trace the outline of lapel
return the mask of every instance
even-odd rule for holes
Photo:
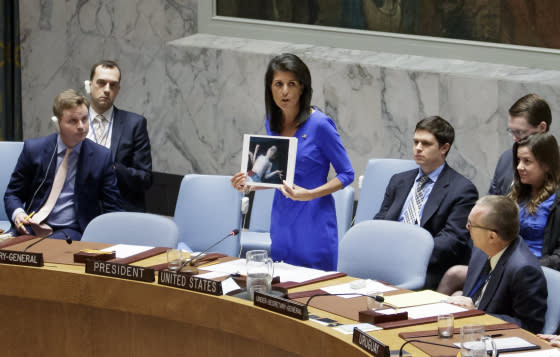
[[[115,162],[116,155],[117,153],[120,140],[123,130],[124,120],[121,116],[120,110],[115,107],[114,106],[113,111],[114,115],[112,132],[111,143],[111,151],[112,161]]]
[[[86,180],[88,173],[87,167],[93,167],[95,164],[92,157],[93,153],[90,149],[90,144],[94,144],[91,140],[85,139],[82,143],[80,153],[77,164],[76,170],[76,174],[75,193],[78,194],[81,187],[86,187]],[[76,203],[79,200],[75,200]]]
[[[492,300],[495,295],[495,293],[500,284],[504,274],[505,270],[505,266],[516,247],[519,243],[519,237],[513,242],[512,242],[500,258],[497,264],[492,273],[492,275],[488,283],[478,307],[479,310],[485,310],[488,306]],[[482,269],[482,265],[480,269]]]
[[[471,292],[479,278],[482,271],[484,267],[484,263],[487,261],[488,257],[486,254],[479,249],[473,246],[473,255],[477,254],[476,262],[474,259],[473,264],[469,264],[468,271],[469,274],[464,286],[463,293],[467,297]]]
[[[395,204],[392,206],[398,208],[394,213],[394,217],[388,217],[385,219],[393,219],[398,220],[401,212],[406,202],[408,195],[414,184],[415,179],[418,174],[418,169],[414,169],[404,173],[401,178],[397,184],[396,196],[394,200]]]
[[[40,173],[37,177],[41,178],[45,177],[46,179],[44,185],[49,188],[45,191],[45,195],[39,203],[39,207],[42,207],[44,203],[45,203],[52,188],[57,167],[57,163],[58,157],[57,152],[57,143],[58,135],[53,133],[51,140],[49,140],[48,145],[46,145],[42,148],[41,161],[40,165],[41,169]]]
[[[450,169],[446,162],[444,167],[433,187],[424,208],[421,219],[421,225],[423,228],[426,223],[434,214],[440,206],[441,203],[445,198],[448,192],[450,185]]]

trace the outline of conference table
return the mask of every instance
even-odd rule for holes
[[[1,316],[0,345],[0,356],[254,356],[365,356],[369,354],[352,342],[352,335],[346,335],[311,320],[302,321],[254,306],[252,302],[227,295],[216,296],[150,283],[86,274],[83,265],[49,262],[49,256],[45,253],[45,265],[41,267],[0,264],[0,312]],[[368,333],[397,351],[404,342],[399,333],[410,331],[437,329],[435,322],[422,325],[375,331]],[[500,324],[504,321],[488,315],[455,319],[455,327],[467,324]],[[298,287],[288,291],[293,292],[317,289],[329,285],[356,280],[348,276]],[[82,241],[66,247],[64,241],[53,241],[48,243],[66,254],[73,254],[88,244]],[[356,323],[350,319],[311,307],[309,313],[335,320],[343,324]],[[167,259],[163,253],[135,262],[134,265],[148,267],[164,263]],[[412,345],[407,345],[406,350],[411,356],[427,356],[425,352]],[[42,252],[41,242],[30,251]],[[23,250],[19,244],[4,249]]]

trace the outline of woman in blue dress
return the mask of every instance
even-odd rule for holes
[[[338,241],[336,215],[332,193],[351,183],[354,178],[354,172],[348,156],[332,119],[315,107],[311,106],[312,89],[309,69],[301,59],[292,54],[282,54],[271,59],[265,76],[266,134],[298,138],[294,184],[291,188],[284,182],[282,187],[275,192],[272,210],[270,232],[272,242],[271,251],[272,260],[330,271],[337,269]],[[245,190],[246,173],[238,173],[231,179],[233,187],[241,191]],[[337,175],[328,181],[328,175],[331,163]]]
[[[533,254],[539,258],[540,264],[560,271],[560,156],[556,139],[551,133],[538,133],[516,142],[513,147],[515,172],[513,186],[510,195],[520,206],[520,234],[528,245]]]

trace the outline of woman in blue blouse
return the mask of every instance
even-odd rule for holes
[[[558,144],[554,136],[548,133],[537,133],[529,136],[515,143],[513,147],[514,167],[514,180],[512,190],[509,195],[520,206],[520,236],[524,239],[532,253],[539,259],[541,265],[560,270],[560,157]],[[451,294],[458,290],[461,290],[466,277],[467,266],[457,265],[452,267],[446,272],[439,285],[437,291],[446,294]]]
[[[290,187],[284,182],[283,186],[275,192],[272,210],[270,231],[272,243],[271,248],[271,255],[274,261],[283,261],[291,264],[325,270],[336,270],[338,249],[337,224],[333,197],[332,193],[351,183],[354,178],[354,172],[348,156],[332,119],[315,107],[311,107],[312,88],[310,71],[302,60],[293,54],[282,54],[271,59],[265,77],[266,130],[268,134],[298,138],[294,185]],[[243,173],[237,173],[231,180],[233,187],[243,192],[247,176]],[[331,163],[337,175],[328,181],[328,175]]]
[[[539,258],[541,264],[560,271],[560,207],[560,194],[559,190],[560,182],[560,156],[556,139],[551,133],[538,133],[516,142],[513,147],[515,172],[513,186],[510,195],[520,206],[520,234],[524,239],[533,253]]]

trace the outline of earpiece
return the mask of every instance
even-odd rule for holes
[[[52,115],[51,120],[54,124],[54,126],[57,132],[60,132],[60,125],[57,117]]]

